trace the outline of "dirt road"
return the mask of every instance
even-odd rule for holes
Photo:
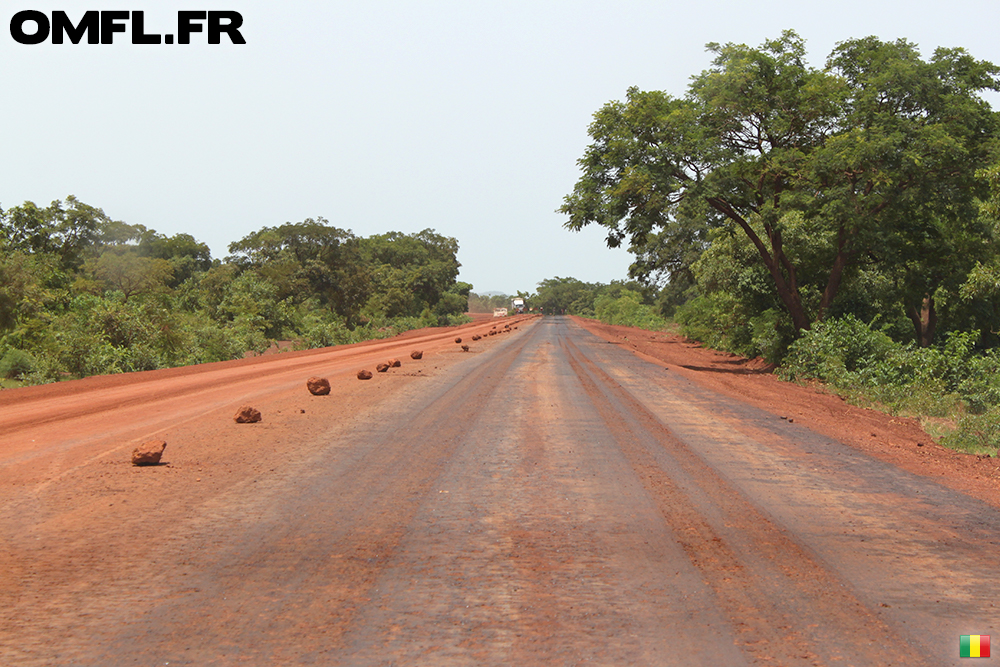
[[[958,664],[959,634],[991,634],[1000,579],[995,575],[1000,515],[993,505],[890,463],[797,421],[747,403],[591,334],[565,317],[521,321],[518,331],[484,338],[464,353],[452,339],[490,330],[493,322],[348,348],[0,393],[0,664],[9,665],[936,665]],[[153,435],[168,440],[165,465],[134,469],[127,459],[134,444]],[[353,372],[388,356],[400,357],[403,366],[362,383]],[[310,397],[303,380],[317,374],[329,376],[335,388],[329,397]],[[230,414],[246,402],[265,413],[260,424],[234,425]],[[420,362],[406,356],[416,346],[426,351]]]

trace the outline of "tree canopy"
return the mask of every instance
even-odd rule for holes
[[[987,182],[976,174],[995,162],[1000,119],[980,93],[1000,89],[999,69],[991,63],[974,59],[962,49],[939,49],[926,61],[907,40],[884,42],[872,37],[838,43],[821,70],[806,64],[804,41],[791,30],[755,49],[742,44],[708,45],[715,57],[711,67],[693,79],[684,97],[630,88],[625,101],[612,101],[596,113],[588,132],[593,140],[579,161],[583,173],[559,211],[569,216],[566,227],[575,231],[594,222],[608,228],[607,244],[617,246],[626,240],[640,256],[655,260],[657,248],[683,258],[683,245],[696,250],[670,270],[689,270],[705,246],[708,232],[741,235],[766,273],[776,298],[798,332],[832,311],[844,284],[874,264],[891,276],[919,335],[933,309],[935,292],[946,280],[956,281],[954,269],[940,270],[943,258],[963,257],[968,271],[985,244],[977,202],[988,195]],[[634,268],[641,275],[654,268],[648,264]]]
[[[16,376],[32,382],[92,374],[151,369],[173,365],[230,359],[265,350],[275,340],[291,340],[298,347],[314,347],[362,340],[420,326],[456,324],[463,321],[472,285],[458,281],[458,240],[426,230],[413,234],[394,232],[363,238],[318,218],[261,228],[228,246],[231,255],[224,260],[212,259],[208,246],[188,234],[162,235],[141,225],[111,219],[102,210],[71,197],[42,208],[29,201],[0,213],[0,378]]]

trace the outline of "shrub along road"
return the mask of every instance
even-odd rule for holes
[[[989,634],[1000,583],[994,575],[1000,516],[993,506],[782,416],[700,383],[697,375],[717,377],[703,350],[688,347],[685,368],[644,359],[563,317],[526,320],[516,332],[477,340],[465,354],[452,339],[490,330],[493,321],[337,350],[0,394],[0,423],[13,425],[0,453],[0,663],[15,665],[435,664],[956,665],[961,634]],[[130,447],[152,435],[169,441],[162,466],[139,469],[128,465]],[[361,383],[352,372],[387,356],[400,357],[403,367]],[[328,375],[334,387],[330,397],[309,396],[303,383],[309,375]],[[265,414],[260,424],[233,424],[230,413],[249,401]],[[423,360],[408,361],[411,347],[424,347]],[[730,372],[726,384],[753,376]]]

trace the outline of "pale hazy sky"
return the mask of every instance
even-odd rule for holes
[[[117,218],[170,235],[184,231],[209,244],[215,257],[226,256],[228,244],[259,228],[320,216],[359,235],[430,228],[460,240],[461,277],[479,291],[533,290],[538,281],[555,275],[602,283],[626,277],[631,257],[623,250],[607,250],[600,229],[567,232],[556,209],[575,183],[592,113],[633,86],[683,94],[690,77],[709,65],[705,42],[759,44],[791,27],[806,39],[811,62],[820,67],[837,41],[870,35],[914,41],[928,57],[936,46],[963,46],[975,57],[1000,63],[997,0],[792,2],[788,1],[618,2],[575,1],[265,2],[256,1],[56,2],[1,0],[3,29],[0,39],[0,204],[4,209],[29,199],[43,205],[71,194]],[[245,45],[208,45],[203,34],[187,45],[132,45],[128,35],[116,34],[114,45],[20,45],[10,36],[9,23],[15,12],[64,10],[75,21],[87,10],[145,10],[146,32],[174,32],[178,10],[234,10],[243,14]]]

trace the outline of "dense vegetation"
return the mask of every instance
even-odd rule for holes
[[[608,229],[607,243],[613,248],[627,241],[636,258],[629,273],[644,286],[656,288],[659,313],[674,317],[686,335],[716,347],[783,364],[786,377],[822,379],[846,393],[905,411],[957,420],[960,428],[948,438],[968,448],[1000,446],[1000,233],[1000,116],[981,95],[985,91],[1000,91],[1000,68],[957,49],[939,49],[927,60],[906,40],[853,39],[838,44],[820,70],[806,64],[804,42],[790,30],[757,48],[736,44],[708,45],[715,58],[710,68],[693,78],[685,97],[631,88],[625,101],[612,101],[597,112],[588,131],[593,141],[580,159],[581,177],[561,208],[571,230],[597,223]]]
[[[666,321],[659,313],[653,302],[657,291],[634,281],[624,282],[617,281],[610,284],[585,283],[574,278],[556,277],[539,282],[536,294],[529,296],[528,306],[546,313],[569,314],[600,319],[606,323],[657,329],[666,325]]]
[[[167,237],[145,227],[112,220],[101,210],[69,197],[43,208],[29,202],[0,213],[0,376],[27,383],[240,358],[248,352],[263,352],[276,340],[293,340],[298,347],[317,347],[390,335],[408,328],[464,322],[470,285],[458,281],[457,241],[428,230],[409,235],[395,232],[362,238],[319,219],[264,228],[231,244],[225,260],[213,259],[207,246],[185,233]]]

